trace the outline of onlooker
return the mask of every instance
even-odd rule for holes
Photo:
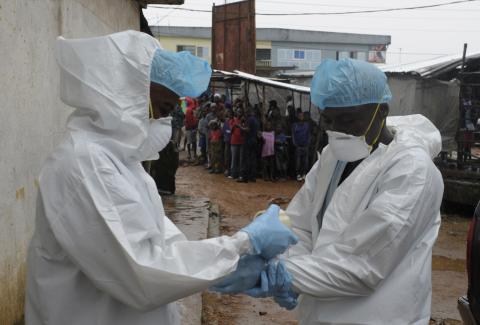
[[[242,162],[244,145],[245,141],[245,137],[242,124],[245,123],[242,121],[243,117],[243,113],[241,109],[237,109],[235,112],[235,117],[230,121],[231,133],[231,174],[228,178],[239,179],[241,167],[244,162]]]
[[[201,154],[200,159],[201,163],[207,163],[207,140],[208,128],[208,124],[206,116],[206,111],[202,109],[200,112],[200,119],[198,123],[199,145]]]
[[[266,117],[268,120],[271,120],[272,117],[274,113],[272,112],[277,111],[280,116],[280,109],[278,108],[277,101],[275,100],[270,100],[269,103],[269,107],[267,112]]]
[[[175,143],[177,147],[177,150],[180,146],[180,142],[182,137],[182,128],[184,124],[185,115],[180,105],[177,104],[176,108],[173,110],[171,114],[172,118],[172,139]]]
[[[192,160],[192,153],[195,161],[197,158],[197,139],[196,135],[197,131],[198,121],[195,115],[196,106],[193,105],[189,107],[188,106],[185,115],[185,125],[187,141],[188,160]]]
[[[284,130],[281,125],[277,125],[275,132],[275,142],[274,146],[275,162],[276,171],[277,175],[276,176],[282,180],[287,180],[287,174],[289,159],[288,152],[287,139]]]
[[[211,168],[210,173],[221,173],[222,150],[222,131],[220,128],[220,122],[217,118],[209,122],[209,140],[210,145],[209,146],[211,161]]]
[[[223,123],[222,130],[223,141],[224,147],[223,146],[224,152],[224,164],[225,170],[224,172],[227,177],[231,175],[230,171],[231,171],[230,167],[231,161],[231,131],[230,122],[232,118],[232,111],[227,109],[225,113],[225,119]]]
[[[206,123],[207,129],[205,133],[206,139],[206,145],[207,163],[206,167],[207,169],[211,169],[211,159],[212,159],[211,155],[211,151],[209,147],[210,143],[210,137],[209,133],[210,131],[209,127],[209,123],[216,118],[217,103],[211,103],[208,107],[206,117]]]
[[[274,181],[275,177],[274,176],[274,167],[275,161],[274,150],[275,134],[272,129],[270,122],[266,121],[262,135],[262,176],[265,181]]]
[[[245,139],[244,157],[243,161],[245,162],[242,166],[242,177],[237,181],[242,182],[249,182],[247,181],[256,182],[257,166],[257,156],[258,140],[260,129],[260,125],[255,113],[254,109],[250,108],[247,113],[248,115],[245,123],[245,127],[243,130],[246,136]]]
[[[285,117],[291,120],[293,120],[295,117],[295,113],[293,97],[290,95],[286,97],[286,104],[285,113]]]
[[[295,148],[295,158],[296,175],[297,181],[303,180],[308,170],[308,158],[310,139],[310,130],[308,122],[304,120],[304,115],[301,109],[297,109],[297,122],[294,123],[292,127],[292,142]]]

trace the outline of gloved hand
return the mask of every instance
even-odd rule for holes
[[[265,271],[262,271],[260,278],[260,283],[255,287],[251,289],[245,291],[244,293],[256,298],[262,298],[272,296],[276,294],[288,291],[291,285],[293,279],[286,269],[282,261],[274,260],[270,260],[267,267]]]
[[[278,303],[280,306],[290,310],[295,308],[298,302],[297,303],[298,294],[293,291],[291,287],[292,286],[293,278],[291,274],[287,270],[283,261],[280,260],[276,261],[271,260],[269,263],[267,268],[268,272],[268,276],[270,280],[270,291],[273,292],[274,301]]]
[[[298,302],[297,297],[298,299],[298,294],[293,291],[294,290],[290,290],[286,292],[279,293],[276,295],[274,295],[274,301],[279,305],[284,308],[288,310],[292,310],[293,309],[297,306]]]
[[[244,293],[256,298],[262,298],[270,296],[273,296],[275,301],[281,306],[289,310],[296,307],[297,303],[298,294],[291,289],[293,278],[287,270],[282,260],[278,261],[271,260],[268,264],[267,270],[261,272],[261,281],[260,286],[244,291]]]
[[[219,283],[210,288],[213,291],[224,293],[239,293],[255,287],[260,279],[261,273],[265,271],[266,267],[266,262],[260,255],[246,255],[241,257],[236,270],[225,278]]]
[[[284,252],[289,246],[297,243],[298,239],[294,233],[280,222],[279,215],[279,206],[271,204],[267,211],[255,219],[252,223],[251,223],[240,230],[248,233],[252,245],[256,253],[261,255],[268,260]]]

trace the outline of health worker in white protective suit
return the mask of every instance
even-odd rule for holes
[[[144,33],[129,31],[96,38],[67,40],[58,38],[56,54],[61,73],[61,100],[76,109],[68,119],[66,137],[45,163],[40,174],[35,233],[29,249],[26,303],[26,325],[166,325],[179,324],[180,320],[174,301],[218,283],[228,274],[238,283],[253,286],[266,266],[265,260],[277,255],[296,242],[296,236],[278,220],[278,206],[271,206],[267,212],[232,237],[226,236],[199,241],[189,241],[166,216],[154,181],[142,168],[141,161],[154,158],[169,141],[171,134],[170,117],[166,117],[178,101],[179,96],[199,96],[208,86],[212,70],[206,62],[186,52],[174,53],[162,50],[158,41]],[[153,119],[149,119],[149,99],[151,99]]]
[[[432,160],[441,150],[441,138],[439,132],[429,120],[420,115],[387,118],[391,96],[385,74],[371,64],[356,60],[347,59],[339,61],[323,60],[312,79],[311,92],[312,102],[320,108],[323,121],[326,125],[329,143],[307,176],[305,183],[290,203],[287,211],[300,242],[278,259],[270,261],[267,270],[261,273],[262,286],[257,288],[236,287],[253,296],[272,296],[279,304],[288,308],[294,308],[299,294],[298,315],[301,324],[371,324],[425,325],[429,323],[431,303],[431,255],[440,225],[440,208],[443,191],[442,178]],[[216,291],[231,292],[221,287]]]

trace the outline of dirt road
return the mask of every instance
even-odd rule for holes
[[[256,211],[263,209],[269,204],[270,200],[277,198],[279,203],[284,206],[293,196],[300,187],[301,183],[293,181],[271,183],[259,180],[255,183],[237,183],[218,174],[210,174],[201,166],[179,167],[177,174],[177,194],[198,197],[207,197],[213,202],[219,205],[222,216],[221,230],[222,234],[232,234],[248,223]],[[466,292],[466,275],[464,270],[465,258],[465,241],[467,230],[468,220],[463,217],[451,214],[442,216],[442,227],[434,250],[433,267],[433,281],[432,324],[460,324],[460,317],[456,309],[456,301],[458,297]],[[234,325],[247,324],[297,324],[295,314],[280,308],[270,299],[253,299],[240,295],[231,296],[208,293],[204,295],[204,324]]]

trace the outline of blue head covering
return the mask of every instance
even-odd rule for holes
[[[351,59],[334,60],[326,59],[318,66],[312,80],[311,87],[311,101],[322,110],[326,107],[346,107],[355,106],[372,103],[385,103],[390,101],[392,97],[387,81],[386,75],[374,65],[367,62]]]
[[[180,97],[199,97],[208,87],[212,71],[207,61],[199,58],[186,51],[176,53],[161,49],[157,49],[154,55],[151,67],[150,77],[151,81],[164,86],[174,92]]]

